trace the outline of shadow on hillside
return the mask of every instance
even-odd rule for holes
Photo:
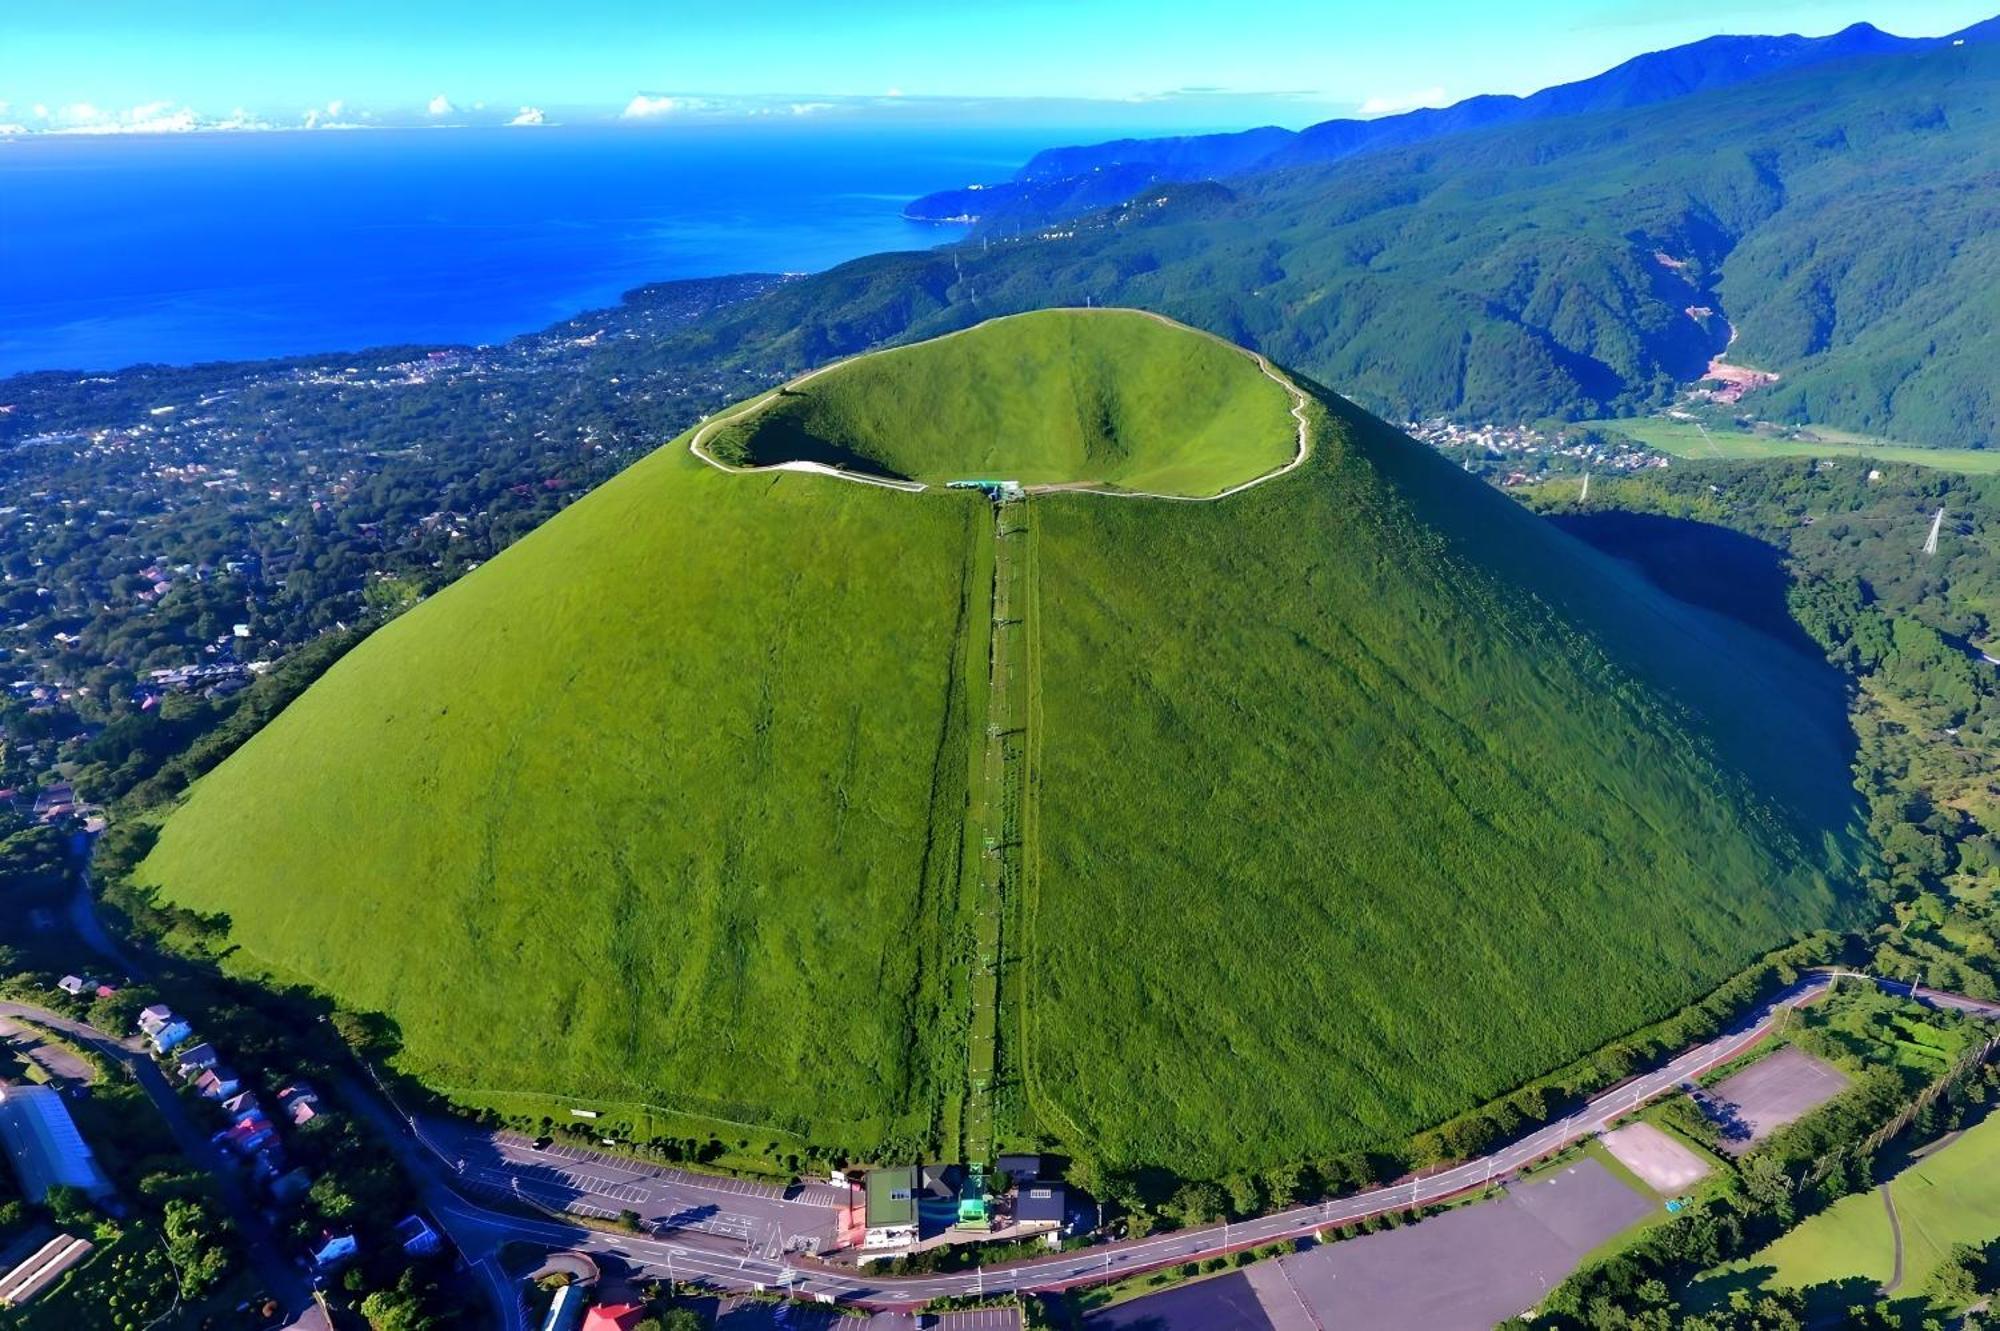
[[[1787,600],[1788,577],[1782,550],[1747,534],[1707,523],[1652,514],[1614,511],[1550,515],[1549,522],[1602,552],[1632,564],[1656,586],[1677,599],[1725,616],[1816,658],[1822,651],[1792,617]]]
[[[810,429],[793,404],[802,402],[804,396],[786,389],[778,403],[757,414],[732,433],[743,465],[761,467],[794,461],[810,462],[864,475],[893,480],[908,480],[903,474],[883,465],[879,460],[837,440],[828,439]]]

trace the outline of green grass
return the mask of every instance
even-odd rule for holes
[[[1648,446],[1683,458],[1752,460],[1779,457],[1807,457],[1905,463],[1973,474],[2000,473],[2000,450],[1937,448],[1903,444],[1824,427],[1814,427],[1815,440],[1766,436],[1738,430],[1708,426],[1698,429],[1693,422],[1659,417],[1604,419],[1590,424],[1616,430]]]
[[[1814,666],[1755,635],[1672,602],[1371,419],[1340,405],[1322,415],[1317,456],[1293,474],[1213,505],[1149,506],[1062,495],[1038,499],[1041,862],[1029,1052],[1038,1095],[1109,1161],[1218,1171],[1395,1139],[1494,1095],[1690,1000],[1758,950],[1838,915],[1825,837],[1849,818],[1838,691]]]
[[[437,1086],[643,1101],[726,1120],[770,1122],[861,1149],[892,1136],[928,1137],[935,1103],[962,1079],[963,1052],[936,1023],[958,959],[957,882],[968,736],[959,635],[985,631],[984,590],[969,576],[988,510],[976,496],[925,497],[795,475],[731,477],[668,447],[593,494],[478,571],[379,632],[192,792],[143,868],[177,901],[230,915],[242,967],[310,981],[400,1024],[406,1068]]]
[[[1330,397],[1313,408],[1318,451],[1303,467],[1211,504],[1064,493],[1029,499],[1020,559],[1000,564],[1021,617],[999,659],[1022,676],[989,699],[993,515],[983,498],[936,490],[919,496],[800,473],[728,474],[667,447],[355,650],[192,792],[141,869],[170,900],[228,914],[232,963],[390,1014],[401,1030],[400,1065],[470,1104],[604,1107],[643,1129],[712,1121],[723,1139],[901,1153],[1043,1138],[1116,1165],[1159,1164],[1194,1175],[1393,1143],[1679,1008],[1751,958],[1796,933],[1838,920],[1850,814],[1837,679],[1764,638],[1671,601],[1427,451]],[[1157,484],[1178,473],[1191,493],[1259,476],[1292,455],[1288,397],[1245,357],[1131,313],[1045,314],[842,368],[844,420],[867,422],[883,467],[929,475],[921,439],[956,392],[994,382],[1012,453],[948,460],[1027,479]],[[1064,432],[1091,382],[1118,427],[1096,443]],[[982,780],[990,719],[1009,739],[997,788]],[[998,884],[979,875],[988,821],[1009,849]],[[1064,468],[1106,461],[1102,443],[1151,440],[1120,455],[1128,469],[1094,475]],[[999,976],[980,975],[981,947],[997,948]],[[1187,438],[1153,437],[1178,411]]]
[[[860,358],[815,376],[715,432],[715,455],[758,465],[803,458],[934,483],[967,478],[1015,479],[1027,484],[1075,483],[1188,496],[1209,496],[1285,465],[1297,452],[1288,392],[1261,372],[1239,348],[1126,311],[1063,310],[1026,314],[982,324],[977,330]]]
[[[2000,1116],[1990,1116],[1945,1147],[1909,1165],[1890,1182],[1904,1242],[1904,1274],[1897,1296],[1921,1295],[1931,1274],[1958,1243],[1982,1245],[2000,1237]],[[1797,1289],[1857,1277],[1879,1282],[1888,1279],[1893,1268],[1893,1242],[1886,1209],[1877,1190],[1847,1196],[1748,1258],[1717,1270],[1717,1276],[1767,1272],[1767,1284]]]

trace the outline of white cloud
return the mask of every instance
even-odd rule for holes
[[[321,118],[321,113],[316,107],[304,111],[302,118],[302,123],[305,129],[312,129],[317,127]]]
[[[184,105],[177,107],[165,100],[138,105],[119,113],[107,111],[87,102],[74,103],[60,109],[50,132],[69,134],[175,133],[188,132],[207,127],[191,108]]]
[[[789,108],[789,113],[794,116],[813,116],[838,109],[834,103],[820,101],[814,102],[794,103]]]
[[[27,126],[17,123],[0,123],[0,137],[8,137],[29,132]]]
[[[442,93],[438,93],[428,102],[428,113],[434,117],[447,115],[453,113],[455,109],[454,104]]]
[[[32,107],[35,118],[45,120],[49,118],[49,112],[46,104],[37,103]]]
[[[680,100],[667,96],[655,96],[642,93],[634,96],[621,113],[621,119],[646,119],[664,117],[684,108]]]
[[[517,126],[540,126],[546,123],[544,112],[539,108],[528,106],[522,106],[519,111],[507,124]]]
[[[902,98],[905,94],[901,88],[892,86],[885,91],[884,96],[891,98]]]
[[[326,102],[325,113],[329,118],[336,118],[340,116],[345,106],[344,100],[336,98]]]
[[[1361,117],[1393,115],[1417,109],[1440,107],[1448,104],[1449,98],[1445,89],[1439,85],[1400,95],[1377,95],[1365,99],[1356,110]]]

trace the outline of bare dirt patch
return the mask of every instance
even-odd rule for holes
[[[1604,1135],[1600,1140],[1610,1154],[1657,1193],[1669,1197],[1679,1194],[1711,1172],[1711,1166],[1689,1147],[1650,1123],[1634,1122]]]
[[[1696,1097],[1702,1108],[1721,1127],[1722,1149],[1733,1155],[1741,1154],[1769,1135],[1844,1091],[1850,1083],[1846,1075],[1829,1064],[1790,1045],[1762,1059]]]

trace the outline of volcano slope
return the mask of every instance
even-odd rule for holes
[[[1762,636],[1674,601],[1343,401],[1199,334],[1130,311],[1039,312],[839,366],[703,427],[704,450],[741,466],[802,460],[922,482],[968,473],[1126,490],[1042,492],[1002,510],[1006,560],[1026,560],[1025,658],[1008,714],[1028,716],[1001,1005],[999,1135],[1196,1175],[1391,1142],[1670,1011],[1772,944],[1842,918],[1853,817],[1839,695],[1823,669]],[[370,639],[187,796],[138,874],[171,902],[228,916],[234,966],[305,982],[397,1022],[405,1069],[470,1104],[650,1106],[868,1155],[957,1147],[979,874],[972,782],[985,732],[996,523],[984,499],[934,486],[915,493],[790,470],[726,470],[693,450],[691,431]]]

